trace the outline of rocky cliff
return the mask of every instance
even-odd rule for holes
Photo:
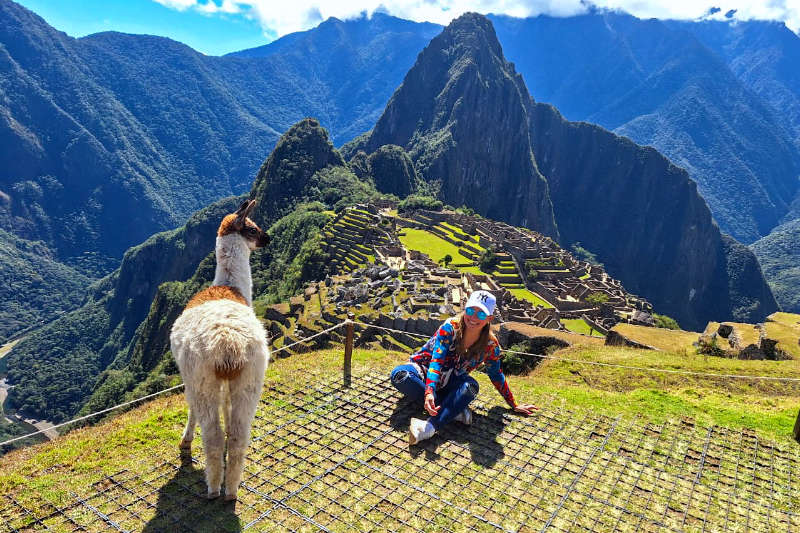
[[[549,104],[532,104],[531,138],[539,167],[548,180],[563,243],[569,245],[578,242],[595,253],[611,275],[620,278],[628,289],[647,298],[658,312],[675,317],[684,328],[697,330],[713,319],[757,322],[778,309],[753,255],[743,246],[728,238],[723,238],[695,184],[684,170],[677,167],[653,148],[639,146],[598,126],[567,121]]]

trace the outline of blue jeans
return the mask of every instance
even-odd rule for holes
[[[451,421],[469,405],[477,396],[479,389],[479,385],[476,380],[465,373],[460,375],[453,373],[446,386],[439,390],[434,392],[435,401],[439,408],[438,414],[429,419],[434,428],[438,429]],[[413,402],[423,403],[425,391],[424,381],[418,374],[415,367],[410,364],[404,364],[396,367],[391,374],[391,384]]]

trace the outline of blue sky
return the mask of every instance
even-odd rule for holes
[[[219,14],[208,15],[192,9],[181,11],[162,5],[152,0],[15,0],[43,18],[52,26],[74,37],[110,30],[127,33],[159,35],[169,37],[208,55],[221,55],[230,52],[263,45],[278,37],[275,33],[264,29],[258,20],[237,14]]]
[[[569,16],[587,11],[588,0],[288,0],[16,0],[42,17],[52,26],[75,37],[108,30],[170,37],[206,54],[218,55],[265,44],[287,33],[309,29],[331,16],[343,19],[351,18],[380,9],[402,18],[445,24],[466,11],[503,14],[521,17],[538,15]],[[712,18],[723,18],[726,13],[735,11],[734,18],[749,19],[753,18],[781,20],[796,33],[800,28],[800,0],[591,0],[595,6],[623,10],[639,17],[694,19],[707,16],[712,7],[718,8]]]

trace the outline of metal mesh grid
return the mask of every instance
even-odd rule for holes
[[[624,421],[600,415],[545,411],[527,419],[514,416],[498,405],[476,404],[473,425],[452,424],[435,437],[410,449],[405,440],[409,419],[422,411],[400,399],[385,376],[370,373],[355,377],[352,389],[343,389],[337,381],[298,391],[275,386],[266,390],[254,423],[253,436],[237,504],[205,500],[202,447],[196,445],[194,457],[182,457],[175,450],[153,450],[152,466],[143,473],[117,472],[102,479],[62,508],[39,507],[34,514],[10,494],[0,498],[0,530],[21,531],[412,531],[664,531],[800,531],[800,488],[796,474],[800,459],[798,448],[761,441],[749,431],[697,427],[688,419],[656,426],[636,419]]]

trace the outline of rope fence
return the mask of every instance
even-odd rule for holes
[[[681,374],[705,377],[743,379],[770,380],[790,382],[800,382],[800,378],[752,375],[723,374],[648,367],[641,367],[594,361],[575,359],[557,357],[549,355],[525,352],[507,349],[503,349],[503,353],[512,353],[520,355],[526,355],[543,359],[548,359],[557,361],[618,368],[659,373]],[[367,327],[406,334],[412,336],[426,338],[430,338],[429,335],[411,333],[400,330],[355,321],[355,323]]]
[[[185,385],[182,383],[172,387],[138,398],[124,402],[120,404],[64,422],[54,425],[50,427],[4,441],[0,443],[0,447],[62,427],[80,422],[136,403],[153,398],[181,388]],[[316,337],[320,336],[346,325],[346,322],[342,322],[308,337],[277,349],[271,351],[273,354],[290,348],[294,346],[311,340]]]
[[[800,382],[800,378],[755,375],[725,374],[627,365],[558,357],[547,355],[504,349],[504,352],[563,362],[608,367],[647,372],[686,375],[711,378],[730,379],[766,380],[784,382]],[[354,337],[354,325],[407,335],[427,339],[431,336],[353,320],[352,315],[346,320],[321,331],[292,343],[271,351],[272,355],[316,338],[342,327],[348,328],[345,342],[344,375],[344,381],[346,388],[351,384],[351,360]],[[41,430],[0,442],[0,447],[62,427],[80,422],[178,389],[184,386],[181,384],[92,413]],[[800,443],[800,414],[795,428],[796,438]]]

